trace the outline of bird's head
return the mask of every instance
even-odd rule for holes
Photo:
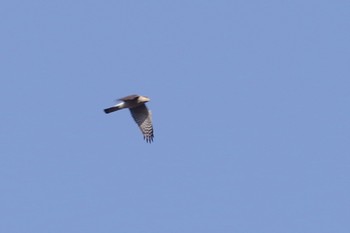
[[[150,98],[149,98],[145,96],[139,96],[138,98],[138,102],[141,103],[145,103],[150,101]]]

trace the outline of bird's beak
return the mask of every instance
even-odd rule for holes
[[[140,95],[139,100],[143,102],[147,102],[150,101],[150,98],[143,96],[141,96]]]

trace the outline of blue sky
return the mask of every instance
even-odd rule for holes
[[[246,233],[349,232],[350,226],[350,109],[350,43],[350,5],[348,1],[139,1],[14,1],[0,3],[0,76],[1,131],[0,136],[0,232],[13,233],[90,233],[101,232],[146,233],[239,232]],[[127,110],[107,115],[101,110],[115,103],[115,99],[134,93],[149,96],[151,100],[148,105],[154,114],[155,142],[147,145]]]

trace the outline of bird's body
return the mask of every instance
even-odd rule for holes
[[[151,100],[147,97],[138,95],[132,95],[117,99],[121,102],[111,107],[104,109],[104,111],[106,114],[127,108],[129,109],[133,118],[138,125],[143,135],[146,142],[152,143],[154,135],[153,134],[152,117],[151,113],[147,108],[145,104],[147,102]]]

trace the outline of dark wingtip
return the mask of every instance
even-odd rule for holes
[[[152,137],[144,137],[144,140],[148,143],[152,143],[153,141],[154,136],[150,136]]]

